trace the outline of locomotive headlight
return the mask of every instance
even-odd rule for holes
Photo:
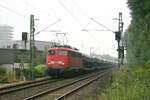
[[[54,64],[56,62],[52,61],[49,61],[48,64]]]
[[[64,65],[64,61],[58,61],[58,64],[60,64]]]

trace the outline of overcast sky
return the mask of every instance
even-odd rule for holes
[[[114,33],[107,31],[95,31],[98,30],[106,30],[106,29],[92,21],[90,18],[93,18],[102,24],[114,31],[117,31],[118,27],[118,21],[116,20],[111,20],[114,18],[118,18],[118,13],[121,12],[123,13],[124,29],[128,29],[127,28],[130,23],[130,17],[129,10],[127,7],[127,3],[126,5],[127,0],[1,0],[0,3],[0,24],[3,25],[8,25],[14,27],[14,40],[21,40],[21,32],[29,32],[30,27],[30,14],[34,14],[36,20],[35,22],[35,26],[36,32],[37,32],[50,25],[56,22],[58,22],[54,25],[53,25],[46,30],[48,31],[44,31],[37,35],[35,37],[36,40],[47,41],[53,41],[56,39],[55,32],[47,32],[53,30],[57,30],[64,33],[67,33],[68,44],[76,47],[80,49],[80,51],[89,54],[90,50],[90,47],[93,53],[100,54],[108,54],[112,56],[116,56],[117,58],[117,42],[115,41],[115,37]],[[89,32],[81,31],[84,29],[90,30]]]

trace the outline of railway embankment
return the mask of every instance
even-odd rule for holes
[[[107,89],[101,94],[101,100],[150,100],[150,73],[149,68],[148,68],[145,66],[138,66],[138,67],[134,65],[135,66],[130,65],[129,67],[129,65],[125,67],[123,71],[118,70],[114,72],[113,73],[112,81],[111,85],[109,85]]]
[[[0,99],[7,100],[19,100],[23,99],[27,100],[33,98],[35,98],[39,100],[44,98],[46,100],[54,97],[58,100],[63,100],[64,96],[66,100],[83,100],[91,98],[95,100],[99,100],[99,94],[102,90],[107,82],[106,81],[110,76],[112,72],[112,70],[106,69],[93,73],[89,73],[85,75],[75,77],[67,79],[51,79],[45,78],[47,79],[42,79],[36,80],[32,82],[26,82],[14,85],[12,85],[2,88],[0,88]],[[38,98],[39,97],[41,98]]]

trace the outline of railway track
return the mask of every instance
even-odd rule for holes
[[[18,87],[24,86],[27,85],[36,83],[40,82],[51,79],[50,77],[45,77],[47,78],[43,78],[38,80],[31,81],[27,81],[22,83],[11,84],[7,86],[2,87],[0,88],[0,92],[4,90],[13,88]]]
[[[110,70],[108,71],[98,72],[94,74],[78,79],[65,84],[61,85],[57,87],[55,87],[46,91],[44,91],[35,95],[28,97],[22,100],[30,100],[34,99],[43,100],[64,100],[64,98],[65,98],[79,90],[84,87],[95,81],[100,78],[101,78],[105,75],[109,73],[107,72],[110,72]]]
[[[72,94],[67,91],[73,90],[73,86],[78,87],[82,84],[84,83],[91,84],[89,83],[91,82],[87,83],[87,81],[94,79],[94,75],[95,77],[97,72],[94,73],[91,73],[76,77],[68,79],[54,79],[48,78],[36,81],[30,82],[26,82],[22,84],[18,84],[9,86],[8,87],[0,88],[0,100],[25,100],[38,99],[41,95],[42,97],[42,98],[48,95],[47,97],[51,97],[54,98],[50,100],[52,100],[56,99],[57,100],[61,100],[61,98],[66,97],[70,94]],[[54,94],[61,94],[61,97],[60,95],[55,97]],[[101,72],[98,72],[101,75],[104,71],[103,69]],[[79,89],[75,89],[74,91],[78,90]],[[64,92],[62,94],[62,91],[66,91]],[[67,87],[68,89],[68,90],[66,89]],[[46,100],[45,99],[41,99],[44,100]],[[53,93],[56,92],[58,93]],[[83,85],[82,87],[84,87]]]
[[[106,73],[104,73],[99,76],[92,79],[88,81],[83,84],[82,84],[75,88],[71,90],[59,97],[54,100],[63,100],[68,96],[79,90],[84,87],[88,85],[96,80],[104,75]]]
[[[0,89],[0,100],[22,100],[24,98],[29,96],[29,94],[33,94],[29,92],[32,92],[32,89],[39,88],[40,90],[40,87],[45,85],[48,84],[53,84],[51,83],[58,81],[55,79],[47,78],[45,79],[37,80],[35,81],[27,82],[19,84],[9,86],[1,88]]]
[[[0,95],[8,94],[9,93],[22,90],[25,89],[34,87],[38,86],[52,82],[54,82],[56,81],[49,78],[44,79],[35,81],[26,82],[21,84],[11,85],[6,87],[0,88]]]

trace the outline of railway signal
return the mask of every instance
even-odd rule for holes
[[[22,42],[23,40],[25,44],[25,48],[26,50],[26,45],[28,38],[28,33],[26,32],[22,32]]]
[[[117,48],[118,54],[118,64],[119,68],[121,63],[123,66],[124,52],[123,39],[122,40],[123,30],[123,26],[124,24],[122,20],[122,14],[120,11],[118,21],[119,21],[118,26],[118,30],[119,31],[115,32],[115,39],[117,40],[118,44],[118,50]]]
[[[22,32],[22,40],[24,43],[24,49],[22,50],[21,63],[19,67],[21,68],[20,73],[21,71],[21,80],[24,80],[24,71],[23,73],[24,60],[25,57],[24,57],[26,54],[26,45],[28,38],[28,33],[26,32]]]
[[[26,32],[22,32],[22,41],[27,41],[28,35],[28,33]]]
[[[115,40],[120,41],[121,39],[121,32],[120,31],[116,31],[115,34]]]

